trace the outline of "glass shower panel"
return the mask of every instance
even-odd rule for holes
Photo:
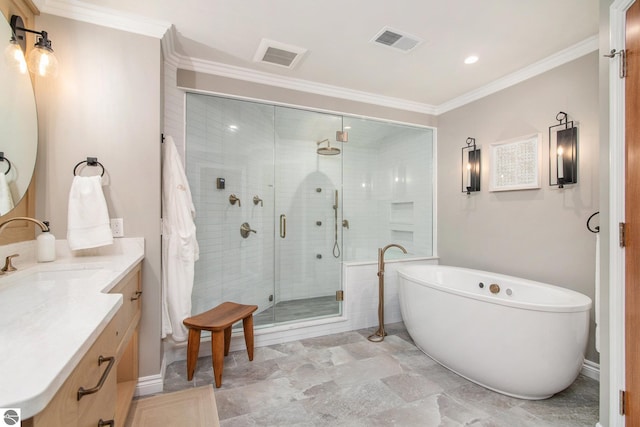
[[[342,116],[333,115],[276,106],[275,117],[275,185],[276,189],[275,200],[276,227],[275,252],[276,257],[275,274],[277,304],[275,308],[276,322],[298,320],[302,318],[319,317],[339,314],[341,306],[336,300],[336,291],[341,289],[342,235],[342,152],[347,144],[336,141],[336,131],[342,131]]]
[[[261,312],[273,305],[274,285],[273,247],[274,243],[273,137],[274,131],[274,106],[204,95],[187,94],[186,103],[186,169],[196,211],[197,236],[200,248],[200,259],[195,265],[195,277],[192,298],[192,313],[201,313],[225,301],[258,305]],[[242,224],[254,231],[241,233]],[[232,194],[239,200],[232,204]],[[262,316],[266,324],[271,320]]]
[[[345,117],[344,126],[349,132],[348,150],[344,153],[345,170],[344,177],[344,216],[349,222],[349,229],[344,230],[344,261],[368,261],[376,259],[377,249],[391,243],[401,244],[414,256],[433,256],[433,129],[424,128],[360,118]],[[397,251],[390,251],[387,258],[406,256]]]

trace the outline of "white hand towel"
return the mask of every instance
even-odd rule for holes
[[[14,203],[7,179],[5,174],[0,172],[0,215],[4,215],[10,211],[14,208]]]
[[[67,239],[71,250],[87,249],[112,244],[113,240],[106,201],[102,189],[100,176],[91,176],[87,177],[75,176],[72,183],[69,196]]]

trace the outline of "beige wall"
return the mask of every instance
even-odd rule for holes
[[[595,268],[595,235],[586,229],[586,221],[590,214],[599,210],[599,156],[598,62],[597,53],[592,53],[527,81],[442,115],[438,117],[438,252],[442,264],[469,267],[522,277],[570,288],[585,294],[594,300]],[[489,192],[489,147],[491,143],[529,134],[542,132],[543,142],[541,189],[503,192]],[[549,186],[548,127],[558,123],[555,118],[560,110],[579,123],[579,159],[578,184],[561,189]],[[482,149],[482,191],[468,196],[461,193],[461,149],[467,137],[474,137]],[[594,348],[592,311],[592,328],[587,358],[597,363],[598,355]]]
[[[37,27],[47,30],[60,63],[60,75],[55,79],[38,82],[36,94],[38,107],[40,136],[37,170],[37,217],[50,220],[53,233],[60,239],[66,238],[68,197],[74,165],[90,156],[96,156],[104,166],[107,185],[103,187],[111,217],[123,217],[126,237],[144,237],[146,245],[143,269],[143,302],[140,344],[140,376],[159,374],[161,357],[160,324],[160,145],[161,90],[160,81],[161,60],[160,40],[49,15],[42,15],[36,19]]]

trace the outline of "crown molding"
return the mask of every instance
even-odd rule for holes
[[[594,35],[578,43],[513,73],[437,106],[436,109],[436,115],[442,114],[517,84],[581,57],[590,53],[598,50],[599,46],[598,36]]]
[[[75,0],[47,0],[39,8],[41,12],[62,17],[107,27],[161,39],[166,32],[171,27],[171,23],[147,18],[138,15],[128,14],[111,9],[90,4]]]
[[[436,114],[436,106],[362,91],[300,79],[282,76],[246,68],[194,58],[183,58],[180,62],[179,67],[193,71],[216,75],[272,86],[326,96],[388,107],[432,115]]]
[[[163,57],[165,63],[174,67],[178,68],[180,64],[182,59],[181,55],[177,53],[176,46],[176,41],[177,39],[175,27],[172,24],[161,39],[161,46]]]

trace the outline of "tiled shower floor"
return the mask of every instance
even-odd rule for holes
[[[571,387],[549,399],[540,401],[526,401],[508,397],[485,389],[460,377],[437,364],[416,348],[401,322],[386,326],[389,334],[382,343],[371,343],[365,338],[377,328],[343,333],[264,347],[256,348],[253,362],[249,362],[245,351],[231,352],[225,360],[222,388],[215,390],[217,406],[222,426],[471,426],[477,427],[560,426],[595,426],[598,419],[598,382],[581,375]],[[198,359],[198,367],[193,382],[186,381],[186,361],[177,361],[167,368],[164,390],[168,392],[214,383],[210,356]]]

